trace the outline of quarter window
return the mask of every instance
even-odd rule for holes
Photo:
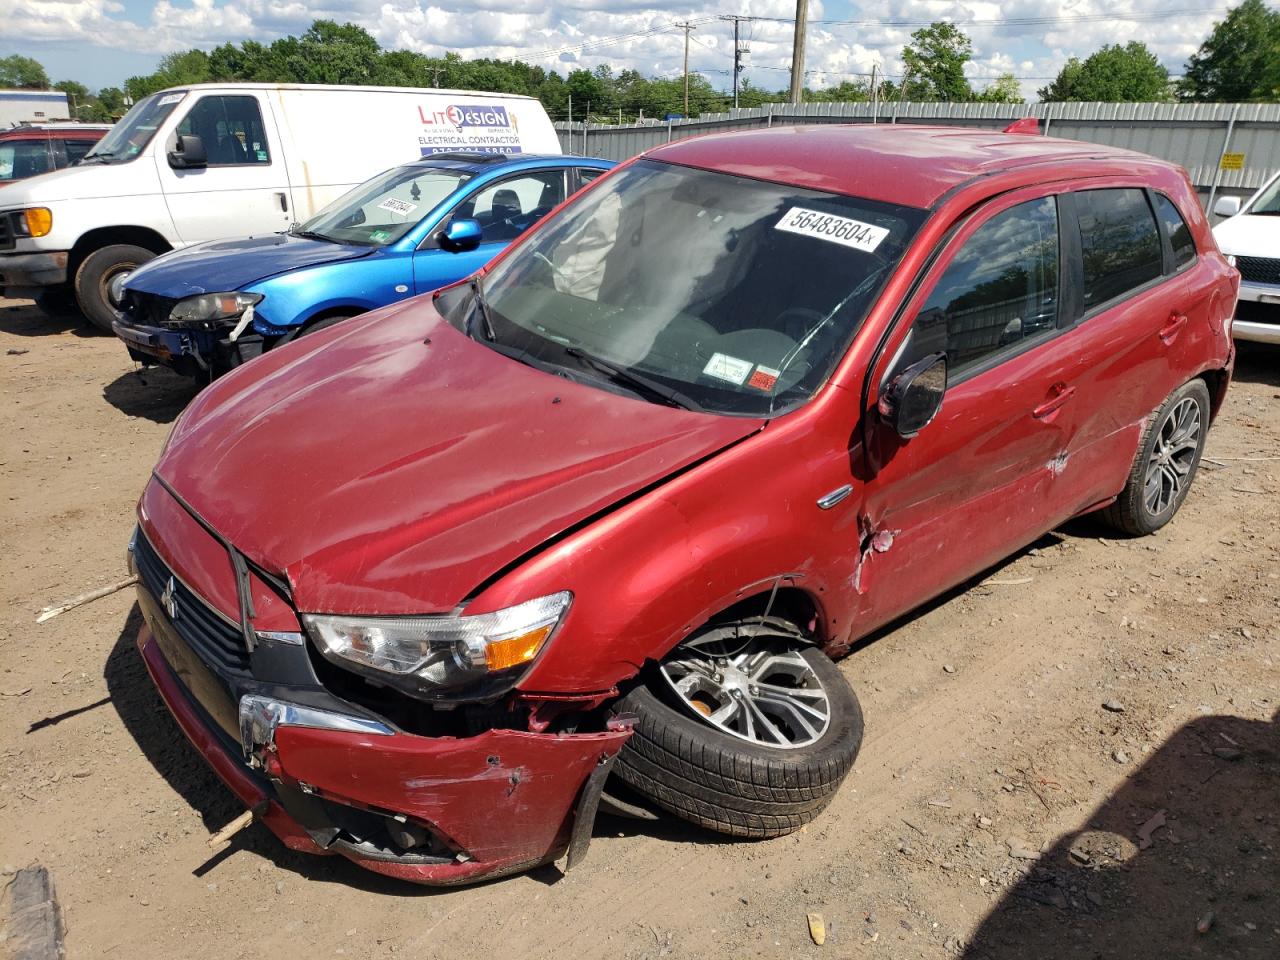
[[[1137,189],[1104,189],[1081,192],[1075,195],[1079,218],[1083,260],[1084,306],[1086,311],[1119,297],[1161,275],[1163,271],[1162,246],[1153,216],[1144,191]]]
[[[950,376],[954,377],[994,355],[1057,326],[1059,296],[1059,247],[1057,206],[1054,198],[1044,198],[1017,205],[992,217],[969,238],[947,268],[914,323],[912,334],[912,353],[919,356],[946,351]]]
[[[1155,193],[1154,196],[1156,212],[1165,232],[1170,239],[1175,270],[1195,259],[1196,253],[1194,242],[1189,229],[1173,202],[1166,195]]]
[[[176,134],[199,136],[207,154],[208,166],[265,165],[270,163],[269,149],[259,106],[256,98],[249,96],[209,96],[201,99],[178,125]]]

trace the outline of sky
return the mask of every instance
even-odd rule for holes
[[[75,79],[92,88],[120,84],[127,76],[150,73],[164,53],[248,39],[264,42],[304,31],[313,19],[324,18],[363,25],[386,49],[404,48],[435,56],[453,50],[465,57],[517,58],[565,73],[608,63],[616,72],[631,67],[646,75],[679,76],[685,41],[676,22],[691,21],[690,66],[722,90],[730,88],[734,26],[720,17],[731,14],[770,18],[742,23],[742,40],[750,47],[746,76],[756,85],[776,89],[788,85],[795,0],[731,0],[722,4],[665,3],[661,0],[393,0],[51,0],[1,0],[7,9],[0,21],[0,56],[19,53],[41,60],[53,80]],[[902,75],[901,49],[914,29],[933,20],[952,19],[972,38],[975,56],[968,69],[976,87],[1006,72],[1019,77],[1024,94],[1030,101],[1071,56],[1085,57],[1104,44],[1143,40],[1175,76],[1229,6],[1221,0],[1008,0],[1004,3],[943,0],[810,0],[805,62],[808,86],[824,87],[876,70],[891,77]]]

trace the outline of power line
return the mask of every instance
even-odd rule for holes
[[[1136,22],[1162,20],[1172,16],[1223,13],[1223,7],[1208,8],[1190,8],[1141,13],[1115,13],[1062,16],[995,18],[982,18],[946,21],[959,28],[975,26],[992,26],[1047,25],[1059,23],[1082,23],[1120,21]],[[809,19],[806,23],[821,25],[844,25],[902,27],[931,25],[939,20],[907,19]],[[795,18],[758,16],[743,16],[742,20],[783,23],[794,23]]]

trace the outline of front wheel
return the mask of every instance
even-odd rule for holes
[[[84,315],[96,328],[112,334],[112,325],[116,312],[109,299],[108,292],[111,281],[120,274],[127,273],[157,256],[152,250],[129,244],[113,244],[93,251],[79,265],[74,278],[74,291],[77,304]]]
[[[664,810],[707,829],[739,837],[764,838],[784,835],[813,820],[827,805],[855,760],[862,741],[863,719],[857,697],[835,664],[820,651],[784,631],[744,633],[732,623],[685,642],[651,672],[647,680],[620,700],[614,710],[637,715],[634,733],[618,757],[615,773],[624,783]]]
[[[1171,520],[1185,499],[1196,474],[1206,440],[1210,417],[1210,395],[1203,380],[1195,379],[1184,384],[1172,393],[1149,420],[1143,432],[1137,455],[1124,489],[1114,504],[1102,510],[1102,517],[1112,526],[1126,533],[1140,535],[1153,533]]]

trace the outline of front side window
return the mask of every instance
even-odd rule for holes
[[[65,140],[64,144],[67,161],[69,165],[73,165],[83,158],[93,146],[96,141],[74,140]]]
[[[155,94],[140,101],[129,110],[86,155],[85,160],[100,163],[118,163],[131,161],[145,149],[163,122],[187,94],[182,91]]]
[[[914,358],[945,351],[951,380],[995,355],[1015,348],[1020,343],[1057,327],[1059,300],[1059,243],[1057,205],[1052,196],[1020,204],[993,216],[968,238],[948,266],[913,323],[910,351]]]
[[[1075,194],[1083,254],[1084,311],[1118,298],[1163,274],[1163,256],[1161,242],[1145,192],[1138,188],[1089,190]]]
[[[1174,269],[1176,269],[1195,259],[1196,251],[1190,230],[1174,204],[1170,199],[1162,194],[1153,194],[1157,215],[1166,234],[1170,240],[1173,256]]]
[[[509,242],[516,238],[562,201],[565,197],[564,170],[557,169],[533,172],[509,178],[483,188],[462,202],[453,214],[453,219],[474,218],[482,225],[482,243]]]
[[[43,140],[0,142],[0,182],[22,179],[53,170],[53,161],[48,142]]]
[[[563,369],[567,375],[653,398],[655,384],[670,402],[723,414],[763,416],[791,409],[809,398],[828,377],[926,216],[923,210],[642,159],[580,197],[494,268],[483,283],[496,348]],[[463,289],[440,304],[454,324],[473,331],[474,299]]]
[[[1256,200],[1249,206],[1245,212],[1250,215],[1257,215],[1280,216],[1280,177],[1275,177],[1260,193]]]
[[[176,134],[199,136],[205,149],[208,166],[264,165],[270,164],[270,154],[258,100],[251,96],[207,96],[200,99],[176,128]]]
[[[373,246],[384,246],[398,241],[472,177],[471,173],[461,170],[417,164],[393,168],[357,187],[330,204],[295,230],[295,234],[334,242]]]

